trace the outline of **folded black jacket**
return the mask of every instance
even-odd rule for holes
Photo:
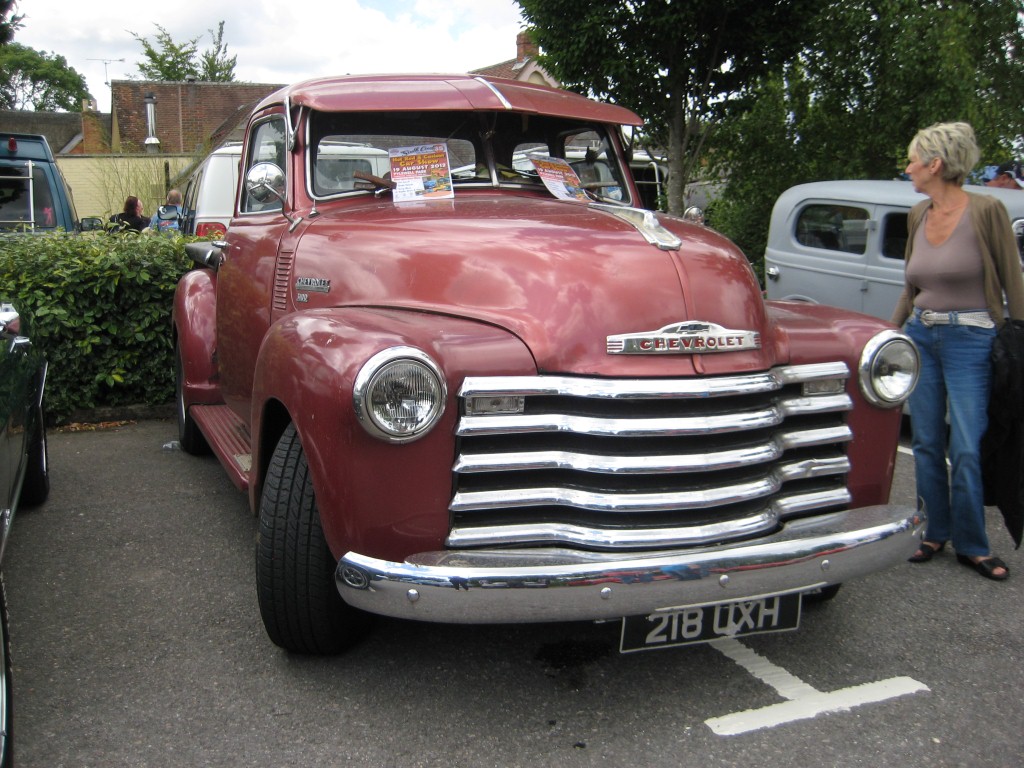
[[[1007,319],[997,333],[991,354],[993,379],[988,411],[988,429],[981,442],[981,454],[984,504],[999,507],[1016,548],[1020,547],[1024,530],[1024,321]]]

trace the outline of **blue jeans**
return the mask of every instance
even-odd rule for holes
[[[920,379],[910,399],[917,492],[924,503],[928,520],[925,540],[938,543],[951,540],[956,553],[970,557],[990,555],[985,523],[980,455],[980,443],[988,424],[987,412],[991,381],[990,352],[997,330],[963,325],[935,325],[927,327],[913,315],[903,327],[917,347],[921,357]],[[949,417],[949,468],[946,460],[947,404]]]

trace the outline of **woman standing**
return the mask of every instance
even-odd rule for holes
[[[918,498],[923,499],[928,520],[925,538],[910,562],[927,562],[951,540],[959,562],[994,580],[1006,580],[1010,571],[1003,561],[991,555],[985,523],[979,443],[986,430],[991,372],[990,353],[996,330],[1004,322],[1004,296],[1011,317],[1024,319],[1024,281],[1014,235],[1004,206],[992,197],[967,193],[962,187],[967,174],[981,158],[972,127],[965,123],[945,123],[920,130],[909,145],[909,162],[906,171],[916,190],[928,196],[909,212],[905,286],[892,318],[916,343],[921,356],[920,380],[910,400]],[[949,470],[946,463],[947,408],[949,416]]]

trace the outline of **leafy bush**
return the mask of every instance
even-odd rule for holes
[[[104,233],[60,234],[48,235],[21,235],[0,240],[0,300],[13,304],[23,317],[23,330],[48,358],[47,407],[50,417],[59,422],[78,409],[130,405],[161,405],[174,401],[174,371],[171,325],[172,300],[177,281],[192,265],[183,248],[186,238],[143,235],[110,236]]]

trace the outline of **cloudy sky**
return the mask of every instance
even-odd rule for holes
[[[235,80],[249,82],[288,83],[315,76],[352,73],[415,72],[463,72],[514,58],[522,18],[514,0],[316,0],[301,2],[274,0],[147,0],[115,3],[74,0],[19,0],[18,12],[26,17],[13,41],[35,49],[64,56],[70,66],[83,75],[100,111],[109,111],[110,93],[105,81],[140,77],[137,65],[142,58],[142,47],[131,33],[153,40],[160,24],[178,44],[199,36],[199,51],[212,47],[210,31],[225,21],[224,38],[230,55],[236,55]]]

